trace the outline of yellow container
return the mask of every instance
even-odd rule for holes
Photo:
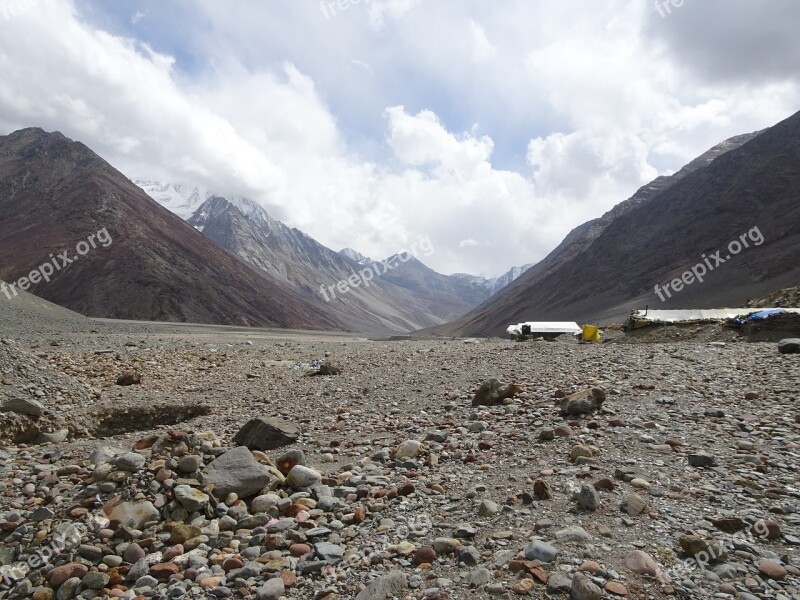
[[[601,336],[598,327],[593,325],[584,324],[582,327],[582,340],[589,342],[601,342]]]

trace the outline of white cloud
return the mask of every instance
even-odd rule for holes
[[[474,21],[470,21],[470,35],[472,46],[472,58],[477,63],[483,63],[488,61],[497,55],[497,50],[489,40],[484,27]]]
[[[40,0],[9,19],[0,18],[0,134],[25,126],[41,126],[83,141],[131,177],[193,181],[219,192],[251,196],[280,218],[333,248],[349,246],[371,256],[387,256],[428,235],[437,251],[424,261],[438,271],[501,274],[511,266],[542,259],[572,227],[601,214],[660,173],[673,171],[725,137],[767,126],[789,115],[800,103],[793,67],[771,63],[770,80],[747,86],[746,75],[709,83],[668,51],[673,36],[652,34],[666,19],[653,22],[652,7],[625,0],[602,5],[509,0],[502,11],[473,2],[447,4],[409,0],[365,1],[326,19],[318,5],[268,1],[229,8],[214,0],[177,0],[172,9],[183,8],[181,53],[171,56],[157,38],[130,39],[94,23],[69,0]],[[169,32],[174,13],[154,4],[147,9],[147,24],[162,23]],[[126,14],[127,35],[143,35]],[[787,35],[783,44],[800,46]]]

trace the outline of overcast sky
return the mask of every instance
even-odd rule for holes
[[[438,271],[498,275],[512,266],[542,259],[574,226],[600,215],[659,174],[669,174],[723,139],[770,126],[800,109],[800,3],[796,0],[618,0],[359,0],[0,0],[0,135],[31,125],[58,131],[89,146],[132,179],[195,182],[224,194],[241,194],[257,200],[275,216],[337,250],[347,245],[376,258],[395,253],[428,235],[436,251],[423,260]]]

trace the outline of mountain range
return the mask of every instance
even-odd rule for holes
[[[424,265],[424,255],[401,254],[376,261],[351,248],[335,251],[270,216],[260,204],[242,197],[223,197],[196,185],[129,180],[82,143],[33,127],[0,137],[0,278],[9,283],[0,292],[21,288],[85,316],[401,334],[415,330],[438,335],[502,335],[509,323],[532,320],[562,320],[603,323],[623,320],[632,308],[705,308],[737,305],[800,284],[800,112],[769,129],[731,138],[698,157],[673,175],[658,177],[602,216],[576,227],[543,261],[516,267],[496,279],[465,274],[443,275]]]
[[[209,239],[252,265],[296,288],[300,293],[315,299],[323,298],[352,331],[371,331],[408,332],[454,320],[487,299],[523,272],[524,268],[515,268],[497,279],[459,274],[449,276],[440,274],[425,266],[417,256],[405,257],[391,256],[382,261],[374,260],[348,247],[336,253],[296,228],[291,228],[270,216],[261,205],[242,197],[223,197],[201,187],[193,185],[144,181],[135,181],[152,198],[180,216]],[[372,279],[364,285],[350,286],[345,294],[331,294],[330,286],[364,270],[372,270]],[[394,265],[390,270],[382,265]]]
[[[15,285],[4,289],[16,294],[21,288],[84,315],[122,319],[213,323],[218,324],[391,333],[405,333],[415,329],[441,324],[460,316],[489,297],[491,290],[480,283],[436,273],[414,258],[404,261],[391,258],[398,265],[391,273],[326,301],[320,291],[379,263],[357,254],[333,252],[303,233],[273,219],[261,206],[242,197],[220,198],[199,187],[176,184],[134,184],[86,146],[55,133],[31,127],[0,138],[0,277]]]

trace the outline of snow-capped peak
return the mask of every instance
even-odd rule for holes
[[[189,219],[201,204],[214,194],[204,187],[181,183],[174,183],[134,180],[135,184],[144,190],[151,198],[184,220]]]
[[[350,260],[362,265],[366,265],[375,262],[371,259],[363,255],[357,251],[351,248],[344,248],[338,253],[341,255]]]

